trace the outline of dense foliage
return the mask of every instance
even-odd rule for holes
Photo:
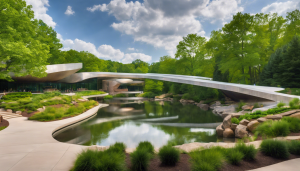
[[[289,156],[288,148],[287,147],[286,142],[278,140],[273,140],[269,139],[267,140],[263,140],[260,146],[260,151],[264,154],[268,156],[275,157],[273,158],[287,159]]]
[[[105,94],[105,92],[101,91],[94,90],[90,90],[88,91],[82,91],[76,92],[76,95],[83,96],[97,95],[101,94]]]
[[[166,146],[161,147],[158,154],[161,162],[163,163],[161,164],[168,165],[174,165],[179,161],[180,157],[180,151],[177,149],[171,146],[166,145]]]
[[[9,93],[2,97],[2,100],[8,100],[15,101],[21,98],[31,97],[32,96],[31,92],[17,92],[13,93]]]

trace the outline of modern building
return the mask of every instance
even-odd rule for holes
[[[71,83],[67,81],[63,81],[63,79],[74,74],[79,71],[82,67],[82,63],[70,63],[72,64],[67,64],[47,65],[47,71],[46,69],[47,76],[42,78],[38,78],[30,76],[18,77],[14,77],[12,74],[13,82],[9,82],[5,80],[0,80],[0,92],[6,91],[15,91],[17,92],[24,91],[28,92],[29,91],[33,93],[38,93],[51,90],[58,90],[64,92],[70,91],[85,90],[101,90],[109,92],[112,94],[115,94],[119,92],[134,91],[142,91],[143,89],[144,81],[139,80],[125,79],[117,79],[100,77],[92,78],[77,81]]]

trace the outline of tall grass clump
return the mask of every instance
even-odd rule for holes
[[[144,142],[140,142],[137,147],[136,149],[138,150],[143,149],[147,150],[146,151],[152,155],[154,154],[154,146],[148,141],[142,141]]]
[[[139,149],[137,149],[132,153],[130,154],[131,160],[131,167],[132,167],[131,169],[135,171],[146,171],[149,165],[150,159],[151,159],[151,155],[148,151],[147,149],[143,148]]]
[[[112,99],[114,97],[111,95],[108,95],[104,96],[104,99]]]
[[[300,107],[299,102],[299,98],[293,98],[289,103],[290,108],[295,109],[299,109],[299,105]]]
[[[244,154],[242,152],[235,150],[237,149],[231,148],[229,149],[227,149],[225,154],[226,158],[226,159],[229,163],[234,165],[238,165],[243,158],[244,158]]]
[[[210,149],[206,149],[201,151],[198,150],[190,152],[189,154],[191,158],[192,167],[192,171],[212,171],[216,171],[221,168],[222,164],[224,160],[224,157],[222,153],[224,153],[225,149],[221,147],[211,147]]]
[[[278,108],[281,108],[285,106],[286,104],[282,102],[279,102],[277,105]]]
[[[166,145],[166,146],[161,147],[159,151],[158,155],[162,164],[169,165],[176,165],[177,161],[178,162],[180,158],[180,151],[177,149],[171,146]]]
[[[241,152],[244,156],[243,159],[248,160],[254,160],[257,153],[257,149],[255,149],[254,145],[246,145],[245,143],[241,142],[238,143],[237,142],[234,148],[234,150]]]
[[[107,151],[101,151],[88,150],[84,151],[78,155],[73,168],[70,170],[72,171],[95,170],[98,170],[109,171],[113,170],[124,171],[126,167],[125,160],[124,156],[122,154],[114,152]]]
[[[299,155],[300,155],[300,141],[298,140],[294,140],[287,142],[288,151],[292,154]]]
[[[260,135],[266,137],[273,137],[282,136],[286,136],[290,133],[289,129],[289,125],[288,122],[282,120],[280,121],[275,121],[269,120],[271,121],[267,121],[259,125],[258,126],[255,130],[255,134],[258,135]]]
[[[264,154],[268,156],[275,157],[273,158],[287,159],[289,156],[288,148],[287,147],[286,142],[281,141],[277,140],[273,140],[269,139],[267,140],[263,140],[260,146],[260,151]]]
[[[112,152],[123,153],[125,152],[126,146],[124,143],[120,142],[116,142],[116,143],[110,146],[108,150],[109,151],[111,152],[112,150]]]
[[[289,130],[292,132],[296,132],[295,133],[300,131],[300,120],[299,118],[287,117],[283,117],[282,120],[288,122],[289,126]]]

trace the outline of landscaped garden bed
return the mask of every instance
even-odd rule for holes
[[[7,110],[10,109],[14,112],[22,114],[22,116],[29,117],[29,120],[48,121],[58,120],[67,118],[72,117],[78,115],[95,106],[99,103],[92,100],[81,99],[80,95],[71,96],[63,95],[59,92],[46,92],[48,93],[33,95],[30,93],[11,93],[5,96],[1,102],[0,108],[3,108]]]

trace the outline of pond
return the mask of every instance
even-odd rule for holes
[[[59,141],[69,143],[85,145],[89,146],[91,145],[108,146],[117,142],[122,142],[126,144],[128,148],[133,148],[137,146],[140,141],[149,141],[157,148],[167,144],[176,145],[193,142],[214,142],[218,141],[215,129],[216,125],[220,122],[222,122],[222,118],[212,113],[212,111],[205,111],[194,105],[184,105],[179,102],[147,101],[137,103],[135,102],[126,101],[124,102],[112,103],[107,107],[99,109],[99,110],[96,116],[84,122],[67,128],[55,134],[54,133],[54,138]]]

